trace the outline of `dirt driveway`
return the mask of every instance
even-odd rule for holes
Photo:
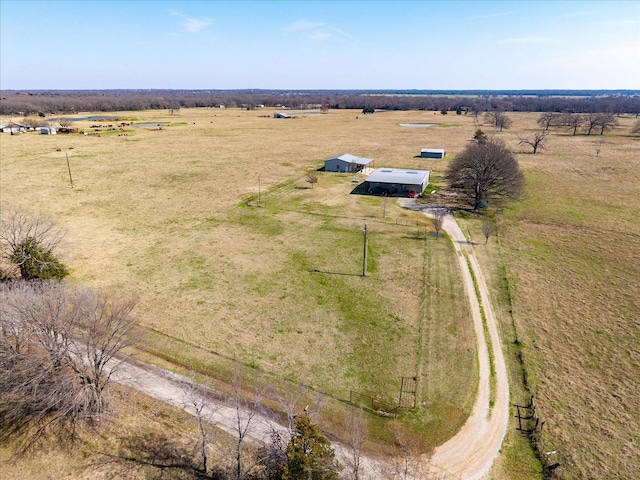
[[[448,213],[444,219],[442,228],[452,241],[456,251],[465,287],[471,308],[477,345],[479,365],[479,380],[477,397],[471,415],[463,427],[455,436],[441,446],[437,447],[431,460],[437,471],[463,479],[481,479],[487,475],[501,447],[506,431],[509,415],[509,389],[507,372],[496,321],[489,299],[488,289],[484,277],[474,253],[474,247],[467,240],[454,218]],[[402,199],[401,204],[407,208],[418,210],[431,217],[440,207],[419,205],[414,200]],[[493,352],[495,381],[494,404],[490,406],[490,371],[489,349]],[[488,337],[486,336],[480,306],[484,312]],[[473,278],[476,279],[479,295],[476,295]]]

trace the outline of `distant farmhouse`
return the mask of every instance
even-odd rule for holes
[[[374,161],[368,158],[363,158],[352,155],[348,153],[346,153],[339,156],[333,157],[325,160],[325,171],[352,173],[357,173],[363,170],[368,165]]]
[[[445,154],[445,150],[443,149],[427,148],[423,148],[420,153],[420,157],[423,158],[430,158],[439,159],[444,158]]]
[[[365,181],[368,185],[368,192],[377,195],[400,196],[407,196],[412,197],[420,195],[423,193],[429,182],[430,171],[426,170],[408,170],[402,169],[380,168],[369,175]]]
[[[16,134],[28,131],[28,127],[24,125],[13,122],[6,122],[1,124],[0,125],[0,132],[5,133]]]

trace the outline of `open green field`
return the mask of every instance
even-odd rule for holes
[[[272,111],[184,109],[172,116],[165,112],[121,112],[122,120],[170,122],[164,129],[126,127],[128,136],[1,135],[0,205],[19,204],[49,213],[68,228],[64,259],[72,269],[72,280],[103,290],[138,296],[140,322],[148,332],[144,358],[174,358],[180,366],[193,366],[212,374],[229,371],[236,360],[275,380],[308,384],[327,396],[325,429],[340,436],[327,419],[342,416],[351,391],[366,393],[392,403],[397,401],[400,378],[418,376],[418,402],[427,402],[417,412],[403,415],[403,422],[426,434],[429,447],[443,442],[462,425],[471,408],[476,381],[474,339],[453,251],[447,240],[435,240],[424,217],[377,198],[351,194],[353,175],[318,172],[319,181],[312,190],[303,178],[329,157],[346,152],[375,159],[375,166],[429,168],[436,182],[448,162],[415,158],[422,147],[445,148],[449,158],[463,149],[477,128],[472,117],[421,112],[388,112],[365,115],[350,110],[290,119],[271,119]],[[553,131],[545,150],[534,156],[517,139],[532,134],[538,114],[511,114],[513,129],[498,134],[516,153],[528,181],[524,201],[507,206],[497,218],[499,239],[484,247],[479,218],[471,216],[463,220],[492,285],[510,364],[513,402],[522,404],[528,397],[516,359],[521,350],[531,393],[535,394],[543,421],[543,451],[556,450],[566,478],[633,478],[640,461],[640,390],[640,137],[628,135],[635,118],[619,118],[620,127],[604,136],[572,136]],[[495,478],[539,478],[524,439],[513,423],[494,473]],[[369,275],[362,279],[362,227],[369,225]],[[390,439],[386,421],[371,417],[372,432],[379,445]],[[430,128],[406,128],[398,123],[436,123]],[[75,188],[70,189],[65,154],[69,155]],[[521,347],[515,346],[514,324]]]

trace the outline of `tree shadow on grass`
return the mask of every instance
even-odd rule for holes
[[[119,478],[129,475],[132,469],[143,471],[144,477],[161,478],[222,480],[227,478],[223,469],[216,467],[205,472],[194,460],[194,450],[178,444],[175,440],[163,433],[152,432],[118,439],[118,446],[113,453],[107,452],[93,452],[98,458],[88,466],[94,468],[106,467],[110,470],[106,478]]]

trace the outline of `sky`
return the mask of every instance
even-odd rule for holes
[[[481,89],[640,89],[640,0],[616,1],[338,1],[50,1],[0,0],[0,90],[70,89],[375,89],[392,90],[411,89],[458,90]]]

